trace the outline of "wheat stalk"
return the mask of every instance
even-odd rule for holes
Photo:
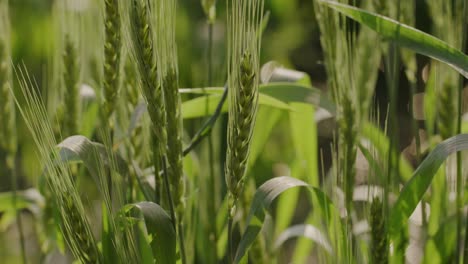
[[[104,122],[107,122],[114,110],[117,98],[120,88],[120,72],[121,50],[122,46],[121,39],[121,26],[119,4],[119,0],[104,0],[105,8],[105,24],[104,65],[103,96],[104,94],[103,111]]]

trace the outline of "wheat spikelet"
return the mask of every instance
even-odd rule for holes
[[[162,167],[161,163],[164,158],[166,151],[167,133],[165,129],[166,123],[166,116],[163,98],[163,94],[158,76],[153,43],[152,28],[148,14],[149,10],[146,1],[137,0],[133,0],[131,8],[131,29],[134,55],[136,59],[142,83],[142,93],[145,100],[151,121],[153,156],[153,161],[156,172],[160,171]],[[160,187],[162,181],[158,173],[155,173],[155,179],[156,189]],[[156,202],[160,199],[156,193]]]
[[[64,238],[75,258],[79,260],[83,263],[102,263],[102,256],[98,249],[97,244],[91,231],[90,224],[86,218],[83,204],[73,183],[69,166],[60,160],[56,145],[55,136],[48,115],[41,98],[35,91],[36,90],[31,81],[29,75],[20,69],[17,73],[19,77],[21,91],[25,100],[21,105],[15,97],[16,103],[28,129],[37,147],[38,155],[45,169],[44,174],[51,191],[54,201],[56,201],[58,210],[60,214],[61,228]]]
[[[11,66],[9,51],[10,47],[8,42],[9,38],[9,30],[8,1],[3,1],[0,5],[0,151],[5,151],[7,155],[12,155],[16,152],[15,123],[15,111],[13,99],[10,92],[10,86],[12,85]]]
[[[383,204],[377,196],[372,202],[370,212],[371,241],[371,263],[388,263],[388,251],[387,249],[388,245],[388,241],[387,236],[385,230],[385,220],[384,215]]]
[[[353,200],[352,197],[353,196],[354,180],[356,172],[354,168],[357,152],[357,130],[356,109],[348,96],[344,96],[341,98],[342,110],[342,117],[338,121],[340,130],[339,135],[339,141],[342,148],[342,154],[340,157],[339,165],[343,178],[343,184],[345,191],[345,199],[346,203],[351,204]],[[349,204],[347,208],[351,208]]]
[[[128,57],[125,62],[124,71],[125,73],[123,81],[123,95],[122,101],[124,102],[126,109],[126,115],[131,115],[135,110],[138,105],[140,99],[140,95],[138,89],[138,78],[139,78],[136,66]],[[145,159],[145,138],[143,132],[142,126],[136,126],[134,130],[130,136],[130,141],[129,143],[131,152],[131,156],[133,160],[137,160],[141,162]]]
[[[168,139],[167,156],[169,164],[168,172],[173,191],[175,206],[180,216],[183,214],[184,207],[184,193],[183,168],[182,161],[183,163],[182,131],[182,122],[180,110],[180,96],[178,92],[177,76],[176,72],[172,70],[173,71],[168,72],[163,81],[164,93],[165,97],[167,116],[167,129]]]
[[[99,254],[96,242],[91,231],[89,223],[84,216],[85,214],[84,209],[79,207],[82,204],[76,202],[79,198],[64,192],[65,193],[61,193],[61,202],[60,200],[59,205],[62,221],[62,230],[64,237],[73,253],[73,255],[83,263],[100,263]]]
[[[258,103],[259,68],[260,38],[260,27],[262,19],[263,7],[263,1],[242,1],[229,1],[228,7],[229,11],[228,23],[229,29],[228,65],[229,103],[228,139],[228,147],[226,161],[226,181],[231,198],[231,212],[234,207],[241,194],[245,180],[246,168],[251,140]]]
[[[121,26],[119,4],[119,0],[104,0],[105,8],[105,24],[104,65],[104,77],[103,84],[104,104],[103,115],[106,123],[114,110],[117,98],[120,88],[120,82],[119,78],[120,74],[120,67],[121,49],[122,45],[121,40]]]
[[[447,80],[445,80],[442,85],[439,89],[439,94],[437,102],[437,107],[438,117],[437,126],[439,130],[439,134],[441,135],[442,139],[446,139],[454,135],[456,130],[456,123],[454,118],[457,114],[456,102],[454,100],[456,97],[457,93],[455,85],[451,85],[456,82],[450,82]]]
[[[183,212],[185,207],[184,196],[183,159],[182,136],[181,100],[179,92],[178,79],[177,51],[175,38],[176,12],[176,1],[167,0],[165,1],[156,1],[154,5],[156,14],[155,29],[155,35],[159,38],[156,42],[156,47],[159,55],[157,59],[158,74],[162,79],[161,85],[163,92],[166,112],[167,128],[167,144],[168,176],[171,184],[172,194],[174,198],[174,205],[177,211],[178,222],[182,222]]]
[[[69,35],[65,35],[65,45],[63,55],[62,54],[64,72],[63,73],[63,83],[65,88],[64,93],[64,105],[65,113],[63,116],[63,123],[62,127],[64,136],[70,136],[76,134],[78,131],[78,124],[79,102],[79,71],[77,51],[75,46]]]
[[[351,215],[355,173],[355,166],[357,138],[359,125],[363,119],[367,118],[368,105],[372,94],[373,83],[366,80],[375,78],[376,71],[370,76],[360,76],[359,70],[354,70],[360,68],[353,64],[357,61],[363,63],[368,63],[367,60],[356,60],[355,33],[346,23],[342,23],[344,18],[332,10],[314,1],[317,19],[321,33],[321,44],[324,50],[326,68],[328,76],[328,82],[334,102],[337,106],[337,121],[339,125],[337,171],[345,193],[346,208],[349,214]],[[375,66],[369,65],[365,67],[375,68]],[[344,0],[339,1],[347,3],[350,1]],[[352,224],[349,216],[348,223]],[[378,62],[379,56],[374,61]]]

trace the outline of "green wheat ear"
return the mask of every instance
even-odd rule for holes
[[[388,263],[388,240],[387,235],[385,231],[385,220],[384,216],[383,203],[377,196],[372,202],[370,212],[371,239],[371,255],[372,263],[381,263],[383,264]]]
[[[121,24],[120,17],[119,0],[104,0],[105,10],[105,33],[104,56],[104,65],[103,96],[104,94],[103,103],[103,122],[107,122],[111,115],[115,111],[115,106],[120,89],[120,67],[122,43],[121,38]]]
[[[439,93],[439,100],[437,100],[437,107],[438,117],[437,126],[442,139],[446,139],[454,135],[456,131],[456,123],[454,118],[457,114],[456,102],[453,100],[457,97],[456,85],[452,85],[457,82],[450,82],[449,80],[445,80],[440,88]]]
[[[57,208],[60,219],[62,233],[74,257],[84,263],[102,263],[102,256],[100,252],[96,241],[91,231],[91,226],[87,218],[82,201],[75,186],[74,185],[69,166],[60,160],[56,145],[57,145],[51,123],[41,97],[35,92],[37,87],[34,87],[28,75],[22,70],[18,69],[20,88],[24,101],[20,104],[15,97],[15,101],[27,127],[37,148],[37,153],[44,168],[44,176],[51,192]]]
[[[225,177],[231,199],[231,209],[235,208],[237,202],[243,189],[249,152],[258,104],[259,68],[259,59],[261,40],[260,28],[261,24],[264,4],[262,0],[251,1],[243,0],[238,1],[229,1],[228,7],[229,11],[228,22],[228,41],[229,45],[228,50],[228,72],[229,98],[228,147],[226,161],[226,170]]]
[[[10,90],[12,83],[12,75],[10,57],[10,46],[8,42],[9,38],[9,28],[10,28],[8,12],[8,1],[4,1],[0,3],[0,152],[3,151],[7,153],[7,155],[13,155],[16,151],[15,113],[14,102]]]
[[[62,132],[65,137],[73,135],[78,132],[78,124],[79,102],[79,69],[77,52],[75,44],[71,39],[69,35],[65,35],[65,44],[64,51],[62,57],[64,70],[63,74],[64,94],[64,105],[65,113],[63,116],[63,132]]]
[[[162,170],[162,161],[166,153],[167,132],[166,131],[166,115],[163,94],[158,75],[153,42],[153,28],[150,21],[149,12],[149,8],[145,0],[132,0],[130,19],[131,23],[131,38],[133,45],[133,52],[138,68],[142,83],[142,93],[146,103],[151,122],[153,153],[153,161],[156,172]],[[155,173],[155,177],[156,189],[163,185],[158,173]],[[156,195],[156,201],[160,200],[158,192]]]
[[[158,74],[162,79],[161,85],[164,97],[167,123],[167,146],[168,174],[174,199],[174,205],[177,210],[178,221],[182,221],[185,206],[184,195],[185,192],[184,187],[183,166],[182,129],[181,100],[179,92],[178,78],[177,45],[174,32],[176,31],[176,1],[168,0],[160,0],[155,2],[154,7],[156,18],[154,26],[157,38],[156,45],[158,57],[157,56]]]

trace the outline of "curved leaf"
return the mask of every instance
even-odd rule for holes
[[[447,43],[431,35],[425,33],[414,28],[389,18],[376,14],[348,5],[326,0],[320,0],[320,2],[335,10],[360,23],[367,26],[381,35],[385,38],[395,41],[402,46],[410,49],[420,54],[425,55],[445,63],[449,65],[468,79],[468,56],[459,50],[452,47]]]
[[[239,263],[243,258],[258,235],[263,225],[265,219],[266,213],[269,209],[271,204],[279,195],[288,190],[295,187],[306,187],[316,199],[321,208],[320,208],[322,212],[326,212],[327,216],[335,215],[335,209],[332,203],[322,191],[317,188],[312,187],[300,180],[290,177],[283,176],[271,179],[258,188],[253,199],[252,205],[247,220],[248,225],[242,236],[235,257],[234,263]]]
[[[107,148],[102,144],[90,141],[88,138],[80,135],[76,135],[67,138],[56,146],[59,150],[59,157],[61,162],[82,162],[92,175],[99,185],[99,171],[102,166],[103,165],[115,170],[122,176],[128,176],[128,168],[125,161],[122,157],[114,153],[110,155]]]
[[[304,237],[310,239],[318,244],[329,253],[332,254],[332,248],[326,236],[317,228],[309,224],[304,225],[302,224],[300,225],[296,225],[289,228],[282,232],[277,239],[275,243],[275,248],[279,248],[283,243],[292,238],[299,237]]]
[[[15,193],[11,192],[4,192],[0,193],[0,214],[2,215],[0,218],[0,231],[5,231],[15,219],[17,210],[21,210],[26,209],[32,213],[35,217],[39,217],[42,213],[45,206],[45,198],[41,195],[37,189],[32,188],[25,190],[16,192],[16,209],[13,202]]]
[[[304,72],[299,71],[286,68],[284,68],[279,62],[271,61],[266,63],[262,66],[260,76],[261,74],[261,79],[262,83],[286,82],[291,83],[301,83],[307,85],[311,85],[310,77]]]
[[[439,168],[447,158],[450,155],[459,151],[468,150],[468,134],[461,134],[450,138],[437,145],[429,154],[416,170],[409,182],[405,185],[400,194],[396,203],[392,209],[389,221],[389,231],[391,236],[397,235],[402,225],[406,222],[429,187],[433,179]]]
[[[41,209],[45,207],[45,201],[44,197],[40,194],[38,190],[33,188],[22,191],[16,191],[16,209],[26,209],[30,210],[35,214],[39,213]],[[11,211],[9,210],[15,211],[15,208],[13,207],[14,193],[12,192],[2,192],[0,195],[0,212]]]
[[[259,90],[260,94],[265,94],[277,99],[283,102],[288,103],[294,102],[311,104],[315,106],[320,107],[328,111],[329,113],[334,114],[336,113],[336,109],[334,104],[322,93],[320,89],[316,88],[306,85],[295,83],[270,83],[268,84],[261,85]]]
[[[148,241],[151,247],[156,263],[176,263],[176,233],[170,217],[162,207],[155,203],[149,202],[141,202],[134,204],[127,205],[123,208],[124,212],[144,221],[148,237]]]

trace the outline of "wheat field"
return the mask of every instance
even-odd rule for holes
[[[464,0],[366,0],[219,0],[181,1],[161,0],[0,0],[0,263],[182,263],[372,263],[468,263],[468,255],[468,107],[468,2]]]

